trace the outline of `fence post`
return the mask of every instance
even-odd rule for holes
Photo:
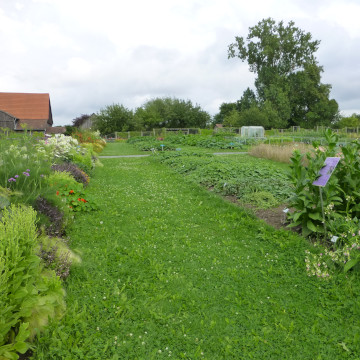
[[[156,136],[155,129],[153,129],[153,133],[154,137]]]

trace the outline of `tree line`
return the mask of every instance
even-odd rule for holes
[[[272,18],[261,20],[255,27],[250,27],[247,37],[235,37],[235,42],[228,46],[228,58],[238,58],[249,65],[249,70],[257,76],[252,90],[249,86],[238,100],[230,103],[222,103],[217,114],[213,118],[198,105],[193,105],[192,101],[168,97],[151,99],[133,111],[120,104],[109,105],[92,115],[95,126],[103,135],[119,131],[148,130],[155,128],[203,128],[221,124],[228,127],[254,126],[262,126],[266,128],[288,128],[292,126],[299,126],[303,128],[314,128],[315,126],[354,127],[360,126],[360,115],[356,114],[346,118],[340,116],[338,104],[335,99],[330,99],[331,84],[322,84],[321,75],[325,69],[317,61],[315,54],[320,44],[320,40],[312,40],[312,35],[296,27],[292,21],[285,25],[282,20],[277,24]],[[73,125],[78,126],[90,115],[83,115],[73,120]]]
[[[83,115],[73,120],[74,126],[79,126],[91,116],[95,129],[99,130],[101,134],[107,134],[124,131],[149,130],[156,128],[204,128],[208,126],[211,120],[211,116],[198,105],[194,105],[190,100],[184,100],[169,97],[157,98],[148,101],[134,111],[120,104],[115,104],[109,105],[92,115]]]

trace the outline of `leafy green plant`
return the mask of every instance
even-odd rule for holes
[[[2,211],[2,217],[0,221],[0,357],[7,359],[18,359],[17,353],[24,353],[31,347],[29,340],[47,324],[49,318],[60,318],[64,311],[64,294],[59,280],[52,271],[44,272],[39,258],[36,254],[37,232],[35,224],[36,214],[34,210],[28,207],[12,205]]]
[[[293,213],[288,213],[288,217],[291,222],[290,227],[301,226],[303,236],[308,236],[312,234],[324,234],[325,230],[320,191],[319,187],[312,184],[318,177],[319,171],[324,166],[325,158],[335,156],[337,151],[337,136],[328,131],[325,134],[327,142],[325,148],[320,148],[318,143],[313,144],[314,149],[312,153],[307,153],[308,167],[303,166],[303,159],[304,155],[295,150],[291,159],[291,170],[289,174],[289,178],[293,185],[294,192],[294,196],[290,198],[289,206],[295,209]],[[325,207],[331,203],[339,207],[343,202],[337,176],[332,176],[322,191],[323,205]]]
[[[87,195],[85,192],[82,184],[77,184],[72,186],[66,185],[62,187],[59,187],[57,191],[56,190],[56,195],[62,198],[71,210],[76,212],[83,211],[89,211],[96,210],[99,208],[93,200],[91,196]]]

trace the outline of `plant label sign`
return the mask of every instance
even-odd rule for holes
[[[325,163],[323,167],[319,172],[319,178],[312,183],[312,185],[323,187],[326,185],[330,177],[341,158],[339,157],[330,157],[326,158]]]

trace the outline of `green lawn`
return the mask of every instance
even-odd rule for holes
[[[107,156],[126,155],[136,155],[145,154],[148,152],[141,151],[137,149],[133,146],[123,141],[119,141],[115,142],[108,142],[104,149],[99,155],[102,156]]]
[[[186,181],[179,175],[151,158],[102,159],[103,167],[97,169],[88,189],[100,204],[100,210],[92,213],[79,214],[68,232],[72,242],[71,247],[82,254],[82,265],[73,269],[66,283],[68,313],[60,323],[51,325],[38,342],[34,359],[210,359],[358,359],[360,354],[359,297],[359,279],[352,275],[345,276],[340,274],[327,281],[307,277],[303,254],[310,246],[306,240],[289,232],[276,231],[243,210],[195,184]]]

